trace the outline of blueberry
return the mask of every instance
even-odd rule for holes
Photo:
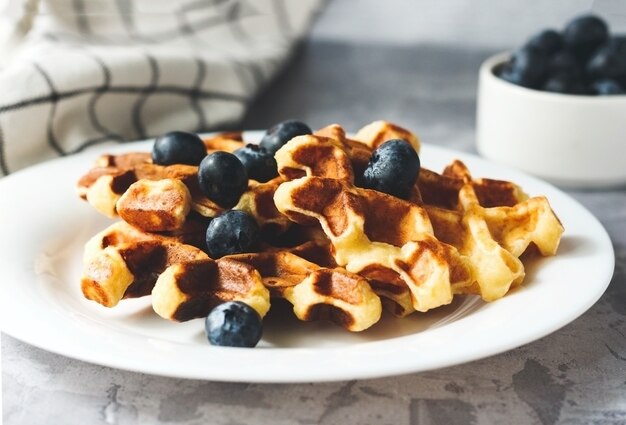
[[[211,258],[216,259],[228,255],[252,252],[256,249],[259,240],[260,230],[258,225],[253,217],[242,211],[236,210],[229,210],[214,218],[209,224],[206,233],[206,241],[208,254]]]
[[[556,53],[549,59],[548,66],[548,74],[552,76],[559,75],[568,75],[579,78],[583,76],[584,70],[584,66],[576,56],[571,51],[563,50]]]
[[[245,167],[237,157],[230,153],[220,151],[209,154],[201,161],[198,171],[198,180],[200,188],[205,195],[219,205],[225,208],[229,208],[235,205],[238,201],[241,195],[246,191],[248,184],[248,175]]]
[[[404,199],[408,198],[411,190],[418,176],[420,168],[420,161],[416,152],[413,148],[407,141],[400,139],[395,139],[384,142],[373,153],[360,181],[363,187],[380,191]]]
[[[173,131],[159,137],[154,142],[152,153],[152,159],[155,164],[164,165],[181,164],[198,165],[207,154],[205,146],[202,140],[196,134],[180,131]]]
[[[598,95],[614,95],[625,94],[624,90],[620,84],[614,80],[608,79],[595,80],[597,81],[592,82],[591,87],[591,93]]]
[[[278,175],[276,162],[273,156],[264,149],[257,145],[253,144],[249,144],[233,152],[246,168],[249,178],[262,182],[267,182]]]
[[[527,46],[540,50],[544,52],[549,55],[554,53],[558,51],[562,48],[563,42],[562,37],[560,33],[556,31],[551,29],[547,29],[542,31],[534,36],[527,42]]]
[[[578,95],[585,94],[585,87],[581,79],[578,78],[569,74],[557,74],[557,75],[549,77],[542,87],[543,91],[566,94],[574,94]]]
[[[252,348],[256,346],[260,340],[262,335],[262,320],[258,312],[248,305],[239,301],[228,301],[217,306],[210,312],[205,321],[205,328],[208,339],[211,345],[220,346]]]
[[[590,59],[587,65],[587,72],[593,79],[605,78],[621,80],[626,80],[626,42],[623,48],[619,42],[611,42],[597,51]]]
[[[623,55],[621,56],[626,56],[626,35],[616,35],[611,38],[607,44],[609,48],[610,48],[618,54]]]
[[[308,134],[312,134],[312,130],[305,124],[296,120],[287,120],[275,125],[269,129],[262,139],[259,145],[273,156],[283,145],[296,136]]]
[[[510,60],[504,66],[499,74],[501,78],[514,84],[530,88],[536,88],[540,86],[544,79],[547,72],[548,56],[542,51],[528,46],[514,52]]]
[[[585,15],[574,19],[567,24],[563,32],[563,38],[566,48],[570,50],[583,59],[589,58],[595,50],[607,41],[609,33],[608,27],[604,20],[594,15]]]

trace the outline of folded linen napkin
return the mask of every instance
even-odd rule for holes
[[[308,28],[324,0],[22,0],[5,10],[2,16],[5,42],[0,54],[0,156],[0,177],[43,160],[78,152],[96,144],[144,139],[172,130],[205,131],[236,122],[245,112],[246,106],[259,90],[278,72]]]

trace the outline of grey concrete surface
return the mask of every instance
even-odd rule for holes
[[[320,384],[279,385],[233,384],[163,378],[96,366],[45,352],[3,335],[2,352],[4,423],[12,425],[61,424],[175,424],[188,425],[211,424],[235,425],[252,423],[277,424],[521,424],[626,424],[626,190],[568,191],[599,218],[610,234],[616,251],[616,273],[605,295],[587,313],[552,335],[505,353],[468,364],[429,372],[381,379]],[[414,129],[424,141],[473,153],[476,77],[479,63],[496,49],[492,46],[473,48],[424,43],[370,43],[316,36],[306,43],[282,75],[255,101],[242,125],[246,128],[261,128],[288,117],[299,117],[315,127],[338,121],[351,131],[374,119],[385,118]],[[323,15],[317,27],[331,24],[326,19]]]

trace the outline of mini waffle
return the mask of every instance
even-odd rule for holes
[[[418,137],[410,131],[387,121],[375,121],[360,129],[354,136],[354,140],[363,144],[373,150],[386,141],[393,139],[402,139],[406,141],[419,153],[420,149],[420,143]]]
[[[433,230],[426,211],[417,205],[379,192],[354,187],[349,157],[337,144],[330,139],[319,136],[300,136],[293,139],[279,150],[276,155],[279,172],[285,177],[301,175],[305,176],[281,184],[275,194],[274,200],[280,211],[295,222],[309,224],[312,219],[318,221],[332,244],[337,264],[370,280],[375,291],[380,295],[393,302],[393,310],[396,314],[405,315],[415,310],[424,311],[452,302],[452,285],[466,285],[473,281],[472,271],[467,262],[454,248],[438,241],[433,234]],[[332,158],[335,163],[320,167],[323,162],[317,160],[316,150],[323,151],[326,158]]]
[[[140,180],[155,181],[171,178],[182,181],[188,188],[192,196],[195,209],[204,216],[211,217],[220,213],[223,209],[203,196],[197,184],[197,167],[181,164],[177,164],[169,166],[161,166],[152,163],[151,153],[145,152],[133,152],[116,155],[106,154],[97,159],[92,168],[78,180],[76,189],[79,196],[90,203],[96,210],[109,217],[114,217],[118,215],[117,202],[132,184]],[[232,152],[244,146],[241,132],[219,133],[203,140],[208,153],[219,151]]]
[[[227,258],[253,266],[261,274],[264,285],[269,289],[272,296],[284,298],[293,304],[294,314],[302,321],[321,320],[329,320],[351,331],[361,331],[368,328],[379,320],[382,309],[380,300],[372,290],[367,280],[342,268],[325,268],[296,255],[292,252],[276,251],[270,252],[234,255]]]
[[[117,155],[104,155],[97,160],[94,168],[79,179],[77,189],[79,196],[88,201],[96,210],[111,218],[119,216],[127,222],[147,232],[159,232],[176,230],[183,226],[188,214],[192,210],[206,217],[215,217],[225,210],[206,197],[198,186],[196,166],[178,164],[167,166],[153,164],[148,153],[132,153]],[[284,231],[291,223],[277,211],[273,201],[273,193],[282,180],[274,179],[262,184],[250,179],[248,189],[240,198],[234,209],[242,210],[254,216],[261,227],[269,227],[268,231]],[[236,149],[235,143],[242,147],[243,143],[228,137],[238,137],[229,133],[227,137],[218,136],[205,140],[206,149],[221,148]]]
[[[143,232],[121,221],[112,225],[89,240],[85,247],[83,262],[83,275],[81,279],[81,288],[85,297],[108,307],[116,306],[122,298],[134,298],[144,296],[150,293],[158,275],[173,263],[191,261],[209,257],[202,251],[194,246],[183,243],[184,237],[151,234]]]
[[[242,132],[223,132],[203,140],[208,154],[209,153],[219,151],[232,152],[245,146]]]
[[[83,275],[81,279],[81,288],[85,297],[108,307],[116,306],[121,299],[142,297],[152,294],[153,309],[160,315],[172,320],[183,321],[205,316],[217,304],[225,301],[236,300],[248,303],[263,316],[269,308],[269,294],[256,271],[251,266],[226,259],[212,260],[200,249],[184,242],[195,242],[196,231],[174,235],[166,235],[143,232],[120,220],[96,235],[86,244],[83,262]]]
[[[544,196],[530,198],[517,186],[509,182],[486,179],[473,179],[465,165],[459,161],[454,161],[441,175],[430,171],[422,172],[417,184],[421,199],[432,223],[436,237],[458,249],[460,253],[469,258],[473,265],[475,280],[470,286],[457,285],[454,292],[479,294],[488,302],[505,296],[511,286],[521,283],[524,277],[524,267],[519,257],[531,246],[536,247],[540,254],[546,256],[555,255],[563,231],[563,227]]]
[[[164,270],[158,277],[151,292],[153,309],[160,316],[167,319],[177,321],[185,321],[197,318],[206,317],[213,307],[227,301],[241,301],[252,307],[263,317],[270,308],[268,291],[264,286],[261,277],[255,268],[247,264],[224,257],[216,261],[209,258],[200,259],[196,261],[180,262],[171,265]]]

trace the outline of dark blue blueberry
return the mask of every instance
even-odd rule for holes
[[[229,208],[235,205],[238,201],[241,195],[246,191],[248,184],[248,178],[246,169],[239,159],[235,155],[225,152],[215,152],[208,155],[201,161],[198,171],[198,178],[199,186],[203,193],[210,199],[225,208]]]
[[[542,31],[534,36],[527,42],[527,46],[533,48],[540,50],[544,52],[549,55],[553,54],[561,49],[563,45],[563,41],[562,37],[560,33],[556,31],[551,29],[547,29]]]
[[[574,54],[566,50],[562,50],[550,57],[548,64],[548,75],[552,76],[559,75],[570,75],[579,78],[583,76],[584,70],[584,66]]]
[[[610,39],[608,44],[613,48],[616,49],[623,54],[626,54],[626,35],[615,35]]]
[[[273,155],[269,154],[266,150],[255,144],[249,144],[233,152],[246,168],[249,178],[262,182],[266,182],[277,176],[278,176],[277,165]]]
[[[623,48],[620,42],[611,42],[597,51],[590,59],[587,65],[587,71],[591,78],[596,79],[604,78],[622,80],[626,80],[626,42]]]
[[[563,32],[563,38],[565,47],[571,51],[579,57],[583,59],[589,58],[596,50],[608,40],[609,32],[608,27],[604,20],[594,15],[585,15],[574,19],[567,24]]]
[[[569,74],[557,74],[557,75],[549,77],[542,87],[543,91],[556,93],[580,95],[585,94],[585,86],[581,79]]]
[[[209,224],[206,233],[206,238],[207,250],[210,257],[214,259],[220,258],[226,255],[245,253],[255,251],[259,240],[260,230],[258,225],[253,217],[242,211],[236,210],[229,210],[214,218]]]
[[[173,131],[159,137],[155,140],[152,151],[152,159],[155,164],[164,165],[181,164],[198,165],[207,154],[205,146],[202,140],[196,134],[180,131]]]
[[[418,176],[420,168],[420,161],[418,155],[414,149],[407,141],[400,139],[393,139],[381,144],[373,153],[360,181],[363,187],[383,192],[403,199],[407,199]]]
[[[205,321],[205,328],[208,340],[211,345],[219,346],[252,348],[256,346],[260,340],[262,335],[262,320],[258,312],[248,305],[239,301],[229,301],[217,306],[210,312]]]
[[[299,135],[312,134],[312,130],[305,124],[296,120],[287,120],[275,125],[269,129],[262,139],[259,145],[273,156],[276,152],[278,150],[291,139]]]
[[[625,94],[625,92],[621,85],[615,80],[607,79],[595,80],[591,85],[591,90],[592,94],[601,95],[616,95]]]
[[[525,47],[514,52],[511,58],[503,67],[498,75],[503,79],[514,84],[530,88],[537,88],[542,84],[547,72],[548,57],[543,51],[530,47]]]

